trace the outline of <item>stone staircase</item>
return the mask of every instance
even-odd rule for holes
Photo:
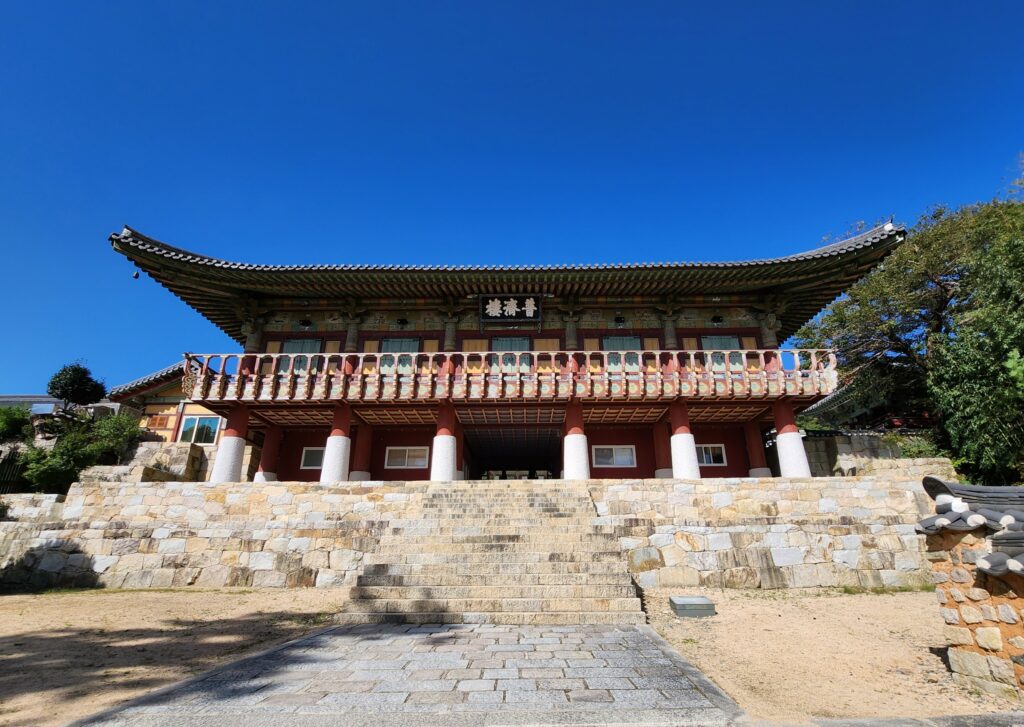
[[[617,540],[623,526],[594,525],[595,509],[587,488],[578,483],[525,481],[480,481],[431,485],[408,517],[387,523],[377,548],[364,559],[364,570],[337,620],[343,623],[464,623],[521,624],[643,624],[647,621]]]

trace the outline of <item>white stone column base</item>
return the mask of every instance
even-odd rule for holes
[[[749,476],[759,478],[772,477],[772,473],[771,469],[766,467],[760,468],[753,468],[749,470]]]
[[[371,479],[371,474],[367,471],[352,471],[349,475],[349,481],[367,481]]]
[[[701,479],[694,434],[690,433],[678,433],[671,436],[670,444],[671,448],[672,468],[673,477],[677,479]]]
[[[324,453],[320,479],[320,484],[327,484],[342,481],[347,481],[351,446],[351,438],[343,435],[335,435],[327,437]]]
[[[590,479],[589,450],[587,436],[583,434],[566,434],[563,441],[563,478],[567,480],[585,480]]]
[[[436,482],[450,482],[455,480],[456,470],[456,437],[452,435],[434,435],[431,461],[430,480]]]
[[[237,436],[224,436],[218,446],[209,480],[212,483],[237,482],[242,481],[242,465],[245,449],[245,439]]]
[[[779,463],[780,474],[782,477],[807,478],[811,477],[810,469],[803,442],[802,435],[798,432],[784,432],[776,435],[776,446]]]
[[[671,479],[673,476],[673,470],[670,468],[664,468],[660,469],[655,469],[655,478],[660,479]]]
[[[264,471],[257,471],[254,476],[253,481],[256,482],[276,482],[278,478],[277,477],[276,473]]]

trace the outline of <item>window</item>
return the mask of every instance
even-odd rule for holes
[[[700,466],[727,466],[727,461],[724,445],[720,444],[696,444],[698,462]]]
[[[321,469],[323,463],[324,451],[324,447],[305,447],[302,451],[300,465],[300,469]]]
[[[289,339],[282,342],[281,354],[321,353],[322,343],[321,339]],[[308,365],[308,358],[304,356],[295,356],[295,362],[294,369],[295,373],[304,373]],[[289,370],[291,356],[283,356],[278,359],[277,373],[283,373]]]
[[[153,429],[167,429],[169,422],[169,416],[165,415],[150,415],[148,418],[147,427]]]
[[[490,340],[490,350],[496,352],[516,352],[529,351],[531,342],[529,337],[495,337]]]
[[[602,348],[606,351],[638,351],[642,349],[642,344],[640,336],[605,336],[602,340]]]
[[[385,469],[427,469],[429,460],[429,447],[387,447],[385,458]]]
[[[701,347],[705,350],[735,350],[741,348],[740,340],[737,336],[721,335],[715,335],[711,336],[701,336]]]
[[[386,338],[381,341],[380,352],[385,353],[414,353],[419,351],[419,338]]]
[[[596,446],[592,447],[592,465],[597,468],[604,467],[636,467],[636,460],[635,447],[631,445],[626,445],[622,446]]]
[[[183,421],[179,437],[179,442],[188,442],[198,444],[211,444],[215,442],[221,419],[216,416],[185,416]]]

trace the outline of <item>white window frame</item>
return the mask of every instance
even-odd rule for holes
[[[635,445],[592,445],[591,450],[591,463],[593,468],[619,468],[634,469],[638,466],[637,462]],[[632,459],[632,465],[615,464],[615,449],[626,449],[630,451],[630,455]],[[596,451],[599,449],[613,449],[612,456],[613,464],[598,464],[596,460]]]
[[[323,453],[326,447],[304,447],[301,452],[299,468],[303,470],[318,470],[322,469]],[[310,451],[321,451],[321,464],[316,466],[309,466],[305,464],[306,454]]]
[[[181,417],[178,432],[177,442],[193,443],[199,446],[216,444],[218,440],[220,432],[224,425],[224,419],[214,414],[186,414]],[[196,431],[198,431],[198,419],[217,419],[217,425],[214,430],[214,437],[212,442],[198,443],[194,441]],[[193,440],[183,440],[182,438],[188,419],[196,419],[196,425],[193,431]]]
[[[728,466],[727,450],[724,443],[699,443],[695,445],[697,452],[697,458],[699,467],[724,467]],[[701,459],[701,448],[716,448],[714,447],[720,448],[722,455],[722,463],[704,463]]]
[[[385,448],[384,469],[428,469],[430,465],[430,447],[423,445],[417,445],[415,446],[389,446]],[[408,465],[408,450],[423,450],[426,455],[424,459],[425,464],[421,466],[412,466]],[[389,463],[391,450],[406,450],[406,464],[402,465],[390,465]]]

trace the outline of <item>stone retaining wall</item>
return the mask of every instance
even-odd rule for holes
[[[971,532],[945,532],[928,536],[926,555],[931,564],[941,616],[945,622],[944,631],[949,648],[948,661],[955,678],[968,685],[1014,700],[1024,697],[1021,686],[1024,681],[1024,579],[1017,575],[991,576],[976,569],[975,564],[979,556],[991,553],[991,543],[984,528]]]
[[[472,488],[474,483],[431,484],[426,482],[350,483],[324,487],[316,483],[236,483],[212,485],[204,482],[92,483],[73,485],[65,502],[13,503],[12,522],[0,522],[0,581],[10,586],[103,585],[111,587],[226,586],[341,586],[353,584],[367,552],[374,552],[382,531],[390,525],[406,526],[420,518],[422,497],[429,488]],[[896,586],[922,583],[923,539],[912,528],[929,502],[917,481],[863,477],[859,478],[767,479],[722,479],[685,482],[670,480],[593,480],[589,484],[597,524],[616,526],[620,545],[640,586],[719,585],[727,587]],[[547,487],[580,487],[580,483],[546,482]]]
[[[701,585],[717,587],[770,588],[829,586],[880,587],[917,586],[928,582],[923,537],[915,533],[915,524],[931,505],[918,479],[870,477],[796,479],[714,479],[697,483],[657,480],[591,486],[591,492],[603,521],[618,524],[639,518],[649,524],[650,535],[624,537],[619,540],[639,584],[645,588]]]

